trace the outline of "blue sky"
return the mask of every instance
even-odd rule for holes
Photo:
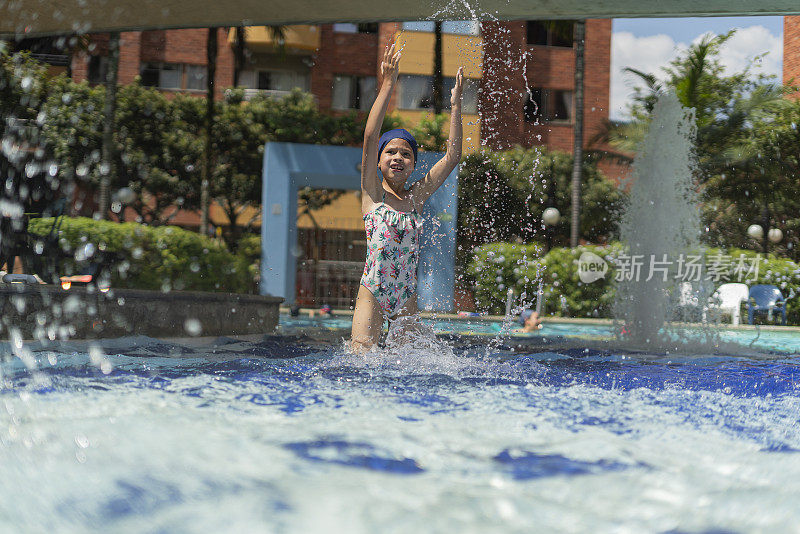
[[[741,69],[754,57],[766,53],[759,65],[761,72],[781,77],[782,59],[783,17],[710,17],[706,18],[618,19],[613,20],[611,80],[610,118],[624,118],[626,105],[632,90],[633,78],[620,72],[625,67],[633,67],[644,71],[657,73],[682,50],[706,33],[722,34],[736,27],[738,33],[722,48],[720,56],[723,63],[731,72]]]

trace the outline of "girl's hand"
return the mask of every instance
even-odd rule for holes
[[[455,84],[451,92],[451,108],[461,104],[462,95],[463,87],[463,65],[458,71],[455,80]]]
[[[388,47],[385,53],[380,66],[381,76],[384,81],[388,80],[393,83],[397,80],[399,72],[399,62],[401,55],[400,51],[395,52],[395,44],[393,41],[390,47]]]

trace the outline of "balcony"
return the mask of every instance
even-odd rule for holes
[[[63,54],[54,54],[38,53],[34,53],[30,55],[35,60],[54,66],[67,66],[70,64],[71,58],[69,55]]]
[[[244,98],[247,102],[256,96],[265,96],[272,99],[281,99],[291,94],[291,91],[281,90],[271,90],[247,88],[243,88],[244,94]],[[312,95],[316,103],[317,99],[316,95]]]
[[[246,45],[252,52],[274,52],[281,44],[287,51],[296,52],[314,52],[320,47],[320,34],[319,27],[314,25],[295,25],[285,27],[284,33],[285,37],[282,43],[276,42],[268,26],[251,26],[246,28]],[[228,41],[232,46],[235,42],[235,31],[233,27],[229,32]]]

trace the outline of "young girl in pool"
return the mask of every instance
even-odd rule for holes
[[[360,352],[366,351],[378,342],[382,332],[384,318],[391,320],[399,317],[415,315],[418,311],[417,300],[417,271],[422,229],[422,209],[425,201],[437,190],[460,161],[462,149],[462,123],[461,112],[463,77],[463,67],[459,69],[451,95],[450,135],[445,156],[430,169],[424,178],[407,189],[406,184],[417,163],[417,144],[412,135],[404,129],[393,129],[380,136],[380,131],[391,95],[397,82],[400,54],[393,43],[386,51],[381,63],[382,86],[368,117],[364,137],[361,172],[362,211],[367,239],[367,256],[353,317],[351,343],[354,350]]]

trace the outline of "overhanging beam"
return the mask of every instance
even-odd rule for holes
[[[703,0],[577,0],[437,0],[422,2],[398,2],[394,0],[194,0],[0,0],[0,36],[18,38],[37,35],[174,28],[194,28],[220,26],[348,22],[382,22],[404,20],[491,20],[552,19],[646,17],[670,17],[800,15],[800,0]]]

